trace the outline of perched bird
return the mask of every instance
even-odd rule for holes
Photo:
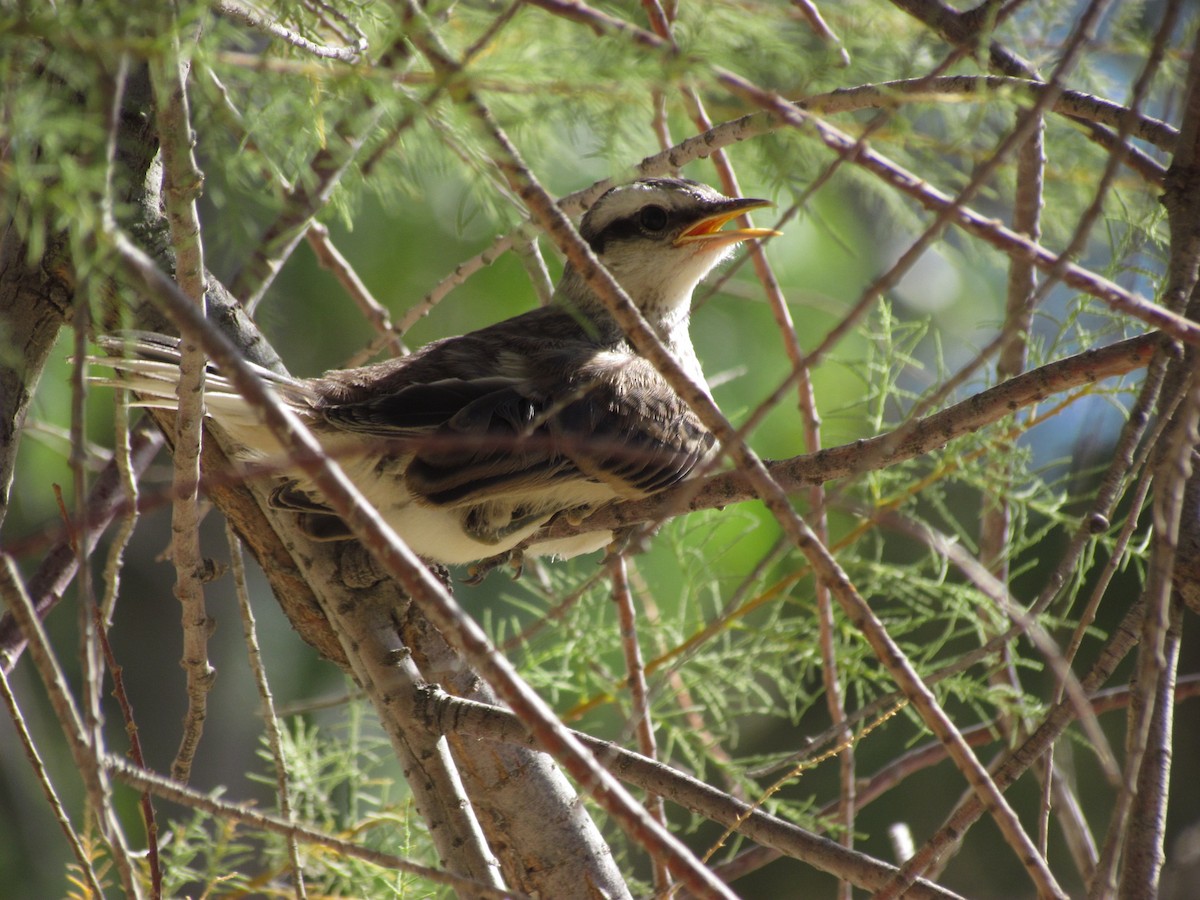
[[[417,555],[435,563],[464,564],[497,557],[517,547],[559,511],[579,518],[613,499],[643,497],[678,483],[714,452],[714,438],[647,360],[638,355],[597,296],[568,264],[549,305],[464,335],[435,341],[402,358],[303,380],[262,373]],[[762,200],[729,198],[704,185],[683,179],[649,178],[612,188],[583,217],[579,232],[641,312],[666,347],[697,384],[705,384],[688,332],[691,296],[698,282],[740,242],[778,233],[760,228],[721,230],[733,217],[770,204]],[[271,494],[273,506],[303,514],[303,529],[318,540],[350,537],[249,406],[217,372],[206,387],[207,414],[239,445],[238,458],[274,464],[284,480]],[[179,353],[169,338],[140,335],[102,339],[107,350],[136,356],[102,361],[122,373],[117,382],[139,393],[142,405],[174,408]],[[612,537],[606,532],[531,545],[527,552],[568,557],[598,549]]]

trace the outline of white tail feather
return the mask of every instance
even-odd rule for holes
[[[113,369],[114,375],[89,375],[89,383],[108,387],[129,389],[138,396],[132,405],[144,408],[176,410],[180,355],[175,340],[158,335],[138,334],[133,336],[103,336],[97,339],[100,346],[118,355],[86,357],[89,367],[98,366]],[[207,415],[234,439],[256,455],[276,456],[282,452],[282,448],[262,426],[257,412],[240,394],[229,379],[210,368],[207,374],[204,398]],[[304,382],[250,364],[286,404],[302,415],[311,414],[312,391]]]

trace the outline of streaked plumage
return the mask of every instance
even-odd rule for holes
[[[264,374],[413,550],[430,561],[453,564],[473,562],[510,551],[558,512],[582,515],[613,499],[645,496],[685,480],[714,449],[714,439],[648,361],[638,356],[598,299],[568,265],[549,305],[468,334],[436,341],[401,359],[302,380]],[[687,330],[692,289],[738,242],[775,233],[762,229],[718,230],[737,214],[767,204],[756,200],[731,200],[703,185],[678,179],[646,179],[612,189],[583,217],[580,232],[694,381],[705,384]],[[243,448],[242,458],[279,463],[285,480],[273,492],[274,505],[304,514],[306,529],[316,537],[338,538],[346,532],[284,458],[281,449],[253,411],[217,373],[206,389],[207,414]],[[134,353],[134,358],[108,361],[150,406],[173,407],[178,355],[168,338],[104,338],[107,350]],[[569,557],[602,547],[611,536],[601,533],[532,546],[529,552]]]

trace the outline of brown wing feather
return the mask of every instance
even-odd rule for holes
[[[608,483],[622,496],[639,496],[662,490],[687,477],[711,451],[715,440],[685,403],[668,387],[648,361],[634,357],[619,363],[620,376],[598,379],[586,396],[566,406],[553,422],[569,455],[582,473]]]
[[[530,383],[491,393],[462,409],[419,448],[405,475],[410,490],[437,504],[459,504],[486,499],[496,494],[549,486],[562,479],[581,478],[609,485],[618,496],[640,496],[664,489],[686,477],[711,450],[713,438],[645,360],[625,355],[619,362],[591,362],[564,391],[548,395]]]
[[[408,490],[434,504],[465,505],[578,478],[609,485],[618,496],[638,496],[661,490],[687,476],[710,451],[714,440],[647,361],[633,354],[618,330],[599,335],[595,326],[559,308],[545,308],[464,336],[433,343],[409,357],[366,369],[333,373],[317,382],[317,410],[332,427],[357,433],[410,438],[414,456],[405,474]]]

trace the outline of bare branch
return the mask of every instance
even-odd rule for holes
[[[36,614],[32,603],[22,583],[14,560],[5,553],[0,553],[0,594],[28,640],[31,657],[47,693],[75,764],[84,783],[92,814],[97,817],[104,837],[110,847],[126,896],[140,900],[144,895],[141,881],[135,874],[137,868],[116,813],[109,781],[100,761],[106,749],[91,742],[58,660]]]
[[[177,780],[187,783],[207,712],[207,698],[216,674],[207,656],[207,642],[212,624],[205,609],[202,582],[205,567],[199,547],[199,483],[205,361],[196,344],[186,340],[182,346],[181,374],[178,385],[178,408],[174,436],[175,501],[172,512],[172,556],[176,569],[176,595],[181,605],[184,640],[182,664],[187,675],[188,710],[172,773]],[[204,314],[206,288],[199,219],[196,204],[203,180],[192,151],[193,137],[187,92],[188,62],[182,54],[177,33],[171,35],[172,52],[152,65],[151,80],[154,89],[158,132],[164,164],[163,194],[175,258],[176,278],[181,289]],[[178,23],[172,16],[168,21],[173,32]]]
[[[649,759],[613,744],[576,732],[574,736],[600,758],[605,759],[614,775],[646,790],[662,794],[678,805],[721,824],[735,827],[738,833],[867,890],[877,890],[895,872],[895,868],[859,852],[846,849],[836,842],[813,834],[657,761]],[[464,734],[529,744],[533,743],[521,723],[507,710],[450,697],[432,686],[424,692],[421,703],[428,720],[440,727],[451,727]],[[908,896],[928,898],[951,898],[957,895],[928,881],[920,880],[914,883]]]
[[[830,114],[877,106],[890,107],[919,102],[955,102],[962,99],[975,99],[985,103],[999,96],[1026,95],[1035,100],[1044,95],[1052,95],[1047,110],[1058,114],[1119,129],[1123,121],[1133,118],[1128,135],[1153,144],[1158,150],[1173,151],[1178,137],[1178,131],[1167,123],[1115,102],[1076,90],[1065,89],[1057,90],[1045,82],[1001,75],[982,76],[955,75],[900,80],[845,88],[823,94],[812,95],[796,101],[798,106],[812,112]]]
[[[217,11],[247,25],[256,30],[277,38],[288,44],[316,57],[336,60],[348,63],[357,63],[368,48],[366,39],[360,35],[354,45],[346,47],[329,47],[314,42],[247,7],[236,0],[214,0],[214,6]]]
[[[259,695],[261,716],[266,733],[276,777],[276,795],[280,816],[289,823],[295,823],[292,807],[292,788],[283,750],[281,728],[260,648],[256,623],[246,582],[246,574],[241,544],[228,521],[225,534],[230,548],[231,566],[248,659]],[[288,835],[288,848],[296,899],[306,900],[307,894],[297,838],[293,835]]]
[[[375,298],[347,260],[332,242],[328,229],[324,224],[313,222],[306,233],[306,238],[320,265],[333,273],[353,300],[365,318],[387,343],[395,356],[402,356],[406,352],[396,333],[388,310]]]
[[[789,491],[883,467],[936,450],[957,437],[969,434],[1022,408],[1071,389],[1131,372],[1146,365],[1163,339],[1155,333],[1092,350],[1036,369],[982,392],[947,409],[901,427],[894,432],[784,460],[766,462],[766,466],[782,489]],[[560,518],[553,521],[531,540],[555,539],[587,531],[617,529],[642,522],[659,521],[671,513],[716,508],[755,498],[743,472],[732,472],[708,478],[700,486],[686,485],[644,500],[621,503],[602,508],[575,526]],[[903,433],[903,440],[895,440],[896,433]]]
[[[974,47],[986,36],[981,33],[980,26],[988,24],[996,4],[989,0],[971,12],[961,13],[939,0],[892,0],[893,4],[926,24],[951,43],[961,46]],[[1037,72],[1031,64],[996,41],[991,41],[988,46],[990,68],[1007,76],[1038,80]],[[1162,166],[1142,152],[1127,146],[1124,149],[1126,162],[1151,183],[1161,183],[1164,175]],[[1081,123],[1091,139],[1111,151],[1119,141],[1109,129],[1095,122],[1081,119]]]
[[[33,770],[34,776],[70,846],[79,868],[84,874],[88,887],[97,898],[103,896],[96,870],[59,798],[34,741],[27,727],[16,697],[13,693],[6,671],[0,669],[0,692],[3,696],[4,703],[13,723],[19,742]]]

